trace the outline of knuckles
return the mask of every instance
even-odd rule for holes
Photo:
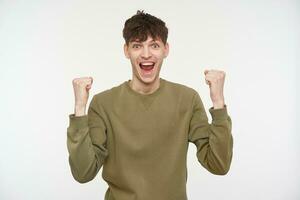
[[[75,78],[72,80],[72,84],[75,86],[84,86],[90,84],[94,83],[93,82],[93,78],[91,77],[82,77],[80,78]]]
[[[224,79],[226,75],[227,74],[223,71],[219,70],[210,70],[212,71],[208,71],[208,72],[205,76],[206,78],[211,77],[213,79]]]

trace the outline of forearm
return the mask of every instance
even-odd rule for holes
[[[210,124],[208,129],[209,135],[207,144],[203,150],[206,151],[202,155],[207,168],[210,171],[215,174],[222,175],[226,174],[229,170],[231,163],[232,158],[233,142],[233,138],[231,132],[231,118],[229,117],[225,120],[215,120]]]
[[[192,113],[190,122],[188,138],[189,142],[193,142],[197,148],[197,156],[198,160],[204,168],[214,174],[223,175],[227,173],[229,169],[231,164],[233,145],[233,139],[231,133],[231,129],[232,125],[231,120],[227,112],[227,107],[225,103],[223,108],[215,108],[211,107],[209,111],[212,117],[212,123],[210,124],[208,123],[208,119],[205,111],[204,106],[198,93],[195,93],[194,97],[192,101]]]
[[[227,108],[225,104],[223,109],[215,109],[211,107],[209,110],[212,116],[212,122],[210,125],[205,118],[192,130],[192,134],[190,136],[192,141],[196,144],[197,148],[197,157],[199,162],[209,171],[214,174],[223,175],[227,173],[229,169],[231,164],[233,144],[233,139],[231,133],[231,119],[227,113]]]
[[[75,180],[81,183],[87,182],[93,179],[96,175],[99,169],[99,165],[97,164],[97,160],[91,139],[89,136],[89,130],[87,120],[87,116],[82,116],[70,119],[70,124],[67,130],[67,146],[69,154],[69,162],[72,174]]]
[[[77,117],[86,115],[86,106],[75,105],[74,111],[74,115]]]
[[[213,104],[213,109],[220,109],[224,108],[225,102],[224,100],[220,100],[218,101],[214,101]]]

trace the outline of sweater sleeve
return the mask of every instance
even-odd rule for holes
[[[231,129],[232,125],[231,119],[227,112],[227,107],[225,104],[224,108],[215,109],[214,110],[212,106],[209,110],[212,117],[212,122],[213,123],[209,124],[205,109],[198,93],[196,92],[193,98],[192,108],[192,115],[189,128],[189,136],[188,134],[189,141],[195,144],[197,148],[197,152],[196,155],[200,164],[210,172],[217,175],[225,175],[229,170],[231,163],[233,152],[233,138],[231,133]]]
[[[104,162],[106,157],[108,156],[108,151],[106,147],[107,131],[104,121],[99,111],[99,107],[96,100],[95,95],[91,101],[90,105],[88,109],[88,114],[81,116],[75,116],[75,114],[69,114],[69,125],[67,129],[67,148],[69,153],[69,157],[68,159],[71,171],[74,179],[80,183],[85,183],[91,181],[97,174]]]

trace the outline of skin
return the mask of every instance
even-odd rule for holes
[[[86,106],[88,99],[89,95],[89,91],[91,88],[93,82],[93,78],[91,77],[79,77],[81,78],[76,78],[72,81],[75,99],[75,106],[74,110],[75,116],[82,116],[86,114]]]
[[[169,43],[164,44],[161,39],[153,40],[149,35],[147,40],[143,42],[135,41],[124,44],[124,53],[126,57],[130,60],[132,67],[132,79],[130,82],[130,87],[134,90],[142,94],[150,94],[159,88],[159,75],[163,61],[168,55],[169,51]],[[210,93],[210,97],[212,101],[214,109],[219,109],[224,108],[225,103],[223,91],[225,79],[225,72],[220,70],[207,70],[207,68],[204,72],[206,84],[209,85]],[[93,82],[93,77],[80,77],[72,80],[75,98],[75,108],[74,110],[75,116],[81,116],[86,115],[86,106],[89,96],[89,90],[91,89]],[[149,74],[143,73],[139,65],[140,62],[144,62],[149,61],[155,62],[154,70]]]
[[[212,69],[213,70],[205,70],[204,72],[206,83],[208,86],[209,84],[210,92],[210,97],[212,101],[214,109],[219,109],[224,108],[225,103],[223,91],[225,79],[225,72],[220,70],[216,70]]]
[[[161,39],[152,40],[154,39],[150,36],[148,36],[147,40],[143,42],[135,41],[129,42],[129,44],[124,43],[124,53],[126,57],[130,60],[132,67],[132,79],[129,83],[131,88],[136,91],[142,94],[148,94],[152,93],[159,88],[159,75],[163,61],[168,55],[169,51],[169,43],[164,44]],[[145,62],[147,61],[151,61],[155,62],[154,69],[151,74],[145,74],[138,64],[141,62]]]
[[[130,82],[130,87],[134,90],[142,94],[149,94],[154,92],[159,86],[159,75],[162,64],[164,59],[168,56],[169,50],[169,44],[164,45],[160,38],[154,41],[152,37],[148,36],[147,40],[143,42],[134,41],[129,43],[128,45],[124,44],[124,53],[126,57],[130,60],[132,67],[132,79]],[[210,86],[210,96],[213,104],[214,109],[224,108],[225,102],[223,92],[224,83],[225,79],[225,72],[220,70],[204,70],[206,83]],[[153,73],[149,76],[144,76],[140,67],[139,63],[143,61],[152,61],[156,62]],[[154,45],[157,44],[158,46]]]

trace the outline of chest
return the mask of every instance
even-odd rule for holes
[[[170,101],[166,101],[155,99],[151,102],[135,101],[125,102],[127,101],[118,101],[118,104],[113,105],[113,110],[108,117],[111,125],[111,130],[109,135],[111,142],[118,151],[124,153],[133,154],[138,157],[138,155],[145,156],[146,152],[153,153],[153,151],[158,152],[161,148],[163,152],[169,147],[171,148],[183,146],[187,143],[187,134],[189,123],[188,106],[177,100]]]

